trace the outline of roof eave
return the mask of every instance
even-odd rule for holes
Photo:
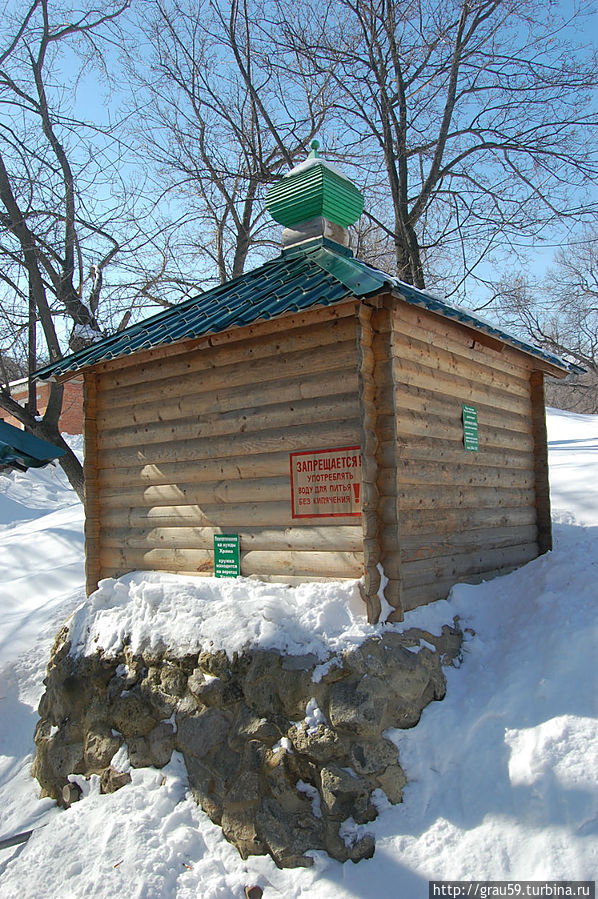
[[[453,321],[472,331],[489,338],[503,345],[508,346],[533,358],[537,366],[537,370],[541,370],[554,377],[562,379],[572,374],[582,374],[586,370],[574,363],[566,362],[554,354],[549,354],[539,348],[533,347],[490,325],[486,325],[472,317],[449,316],[446,310],[432,308],[423,302],[416,302],[403,294],[397,285],[392,285],[391,294],[400,300],[414,306],[421,308],[446,320]]]

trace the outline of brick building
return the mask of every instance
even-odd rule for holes
[[[64,391],[63,408],[59,423],[60,432],[74,435],[82,433],[83,425],[83,383],[82,378],[77,378],[64,383]],[[28,379],[24,378],[10,383],[11,396],[19,403],[24,406],[28,399]],[[39,414],[43,414],[47,406],[50,388],[50,384],[37,381],[37,405]],[[0,419],[13,426],[22,428],[22,424],[6,412],[0,409]]]

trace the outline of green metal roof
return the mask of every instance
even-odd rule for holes
[[[54,459],[64,455],[65,450],[36,437],[5,422],[0,420],[0,468],[17,468],[21,470],[25,470],[30,467],[42,467]]]
[[[351,251],[325,238],[319,238],[304,244],[284,250],[280,256],[237,278],[160,312],[124,330],[39,369],[35,376],[41,380],[50,380],[95,364],[161,345],[245,326],[257,321],[275,318],[287,312],[298,312],[317,306],[328,306],[352,297],[359,299],[389,290],[406,302],[461,322],[567,371],[582,371],[578,367],[516,338],[497,328],[465,309],[451,305],[442,300],[402,282],[353,258]]]

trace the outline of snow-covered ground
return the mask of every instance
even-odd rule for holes
[[[37,704],[42,692],[45,667],[57,628],[83,600],[82,509],[57,469],[0,476],[0,838],[38,827],[28,843],[0,850],[0,896],[21,899],[86,896],[134,899],[241,899],[245,885],[261,884],[266,899],[277,897],[427,897],[429,879],[593,880],[598,866],[598,699],[596,665],[598,585],[598,417],[551,411],[548,416],[555,550],[508,576],[477,586],[457,585],[449,600],[418,611],[406,621],[439,626],[459,614],[463,626],[476,632],[466,645],[462,668],[448,670],[448,698],[428,707],[415,730],[393,732],[409,782],[402,805],[386,808],[368,828],[377,838],[373,860],[342,865],[317,852],[313,868],[279,871],[268,857],[243,860],[188,796],[183,762],[176,754],[167,769],[133,771],[133,782],[113,795],[101,796],[93,778],[83,799],[66,812],[37,797],[37,783],[30,778]],[[350,587],[313,586],[295,590],[269,585],[220,581],[185,582],[187,602],[212,609],[210,639],[224,639],[222,621],[230,621],[230,639],[243,643],[243,622],[250,623],[247,640],[323,654],[370,631]],[[101,610],[118,606],[117,621],[138,627],[139,640],[147,639],[170,596],[168,579],[155,578],[148,584],[133,576],[96,597],[95,627],[108,626]],[[84,646],[89,621],[80,614],[77,638]],[[142,610],[132,619],[131,600]]]

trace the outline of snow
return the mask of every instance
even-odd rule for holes
[[[84,325],[79,324],[75,324],[72,332],[72,336],[82,340],[95,341],[101,339],[103,335],[95,328],[88,324]]]
[[[359,645],[366,636],[377,632],[365,619],[357,582],[309,584],[291,588],[234,578],[227,579],[183,577],[160,573],[136,572],[116,580],[103,580],[89,602],[75,613],[71,627],[72,653],[92,655],[100,645],[108,655],[115,655],[122,649],[125,636],[130,637],[130,647],[136,653],[149,649],[179,649],[186,653],[198,652],[202,648],[235,652],[251,646],[267,649],[278,649],[294,655],[311,654],[325,660],[330,652],[350,644]]]
[[[25,899],[96,896],[129,899],[242,899],[246,885],[260,884],[266,899],[277,896],[343,899],[376,895],[427,897],[429,879],[592,880],[598,867],[598,717],[596,665],[598,554],[598,418],[549,410],[548,421],[555,549],[513,573],[478,586],[456,585],[449,600],[415,611],[406,621],[433,632],[457,615],[468,630],[462,667],[447,670],[448,697],[427,707],[417,728],[386,732],[398,746],[408,781],[401,806],[391,806],[382,793],[375,798],[380,817],[366,827],[377,839],[374,859],[344,866],[315,851],[312,869],[278,870],[268,857],[243,860],[190,798],[183,760],[176,753],[166,769],[131,769],[132,783],[111,795],[100,795],[97,779],[74,778],[83,789],[83,799],[64,812],[48,799],[39,800],[37,783],[30,777],[37,703],[43,691],[44,671],[56,631],[83,600],[82,509],[57,468],[0,476],[0,838],[36,828],[28,843],[0,850],[0,897]],[[314,681],[334,664],[335,655],[373,631],[364,618],[354,583],[290,588],[247,580],[179,579],[180,605],[175,602],[173,577],[136,575],[103,583],[87,608],[77,610],[71,624],[79,652],[89,652],[99,643],[115,653],[127,628],[141,647],[157,639],[185,645],[274,646],[298,654],[313,653],[320,661]],[[306,708],[305,727],[315,726],[321,711],[313,703]],[[348,818],[342,832],[348,841],[358,838],[359,828]],[[129,762],[123,751],[116,761],[123,770]]]
[[[324,166],[346,181],[351,183],[349,178],[335,165],[322,157],[318,156],[319,157],[309,157],[297,165],[283,176],[283,178],[287,178],[293,176],[316,166]]]

